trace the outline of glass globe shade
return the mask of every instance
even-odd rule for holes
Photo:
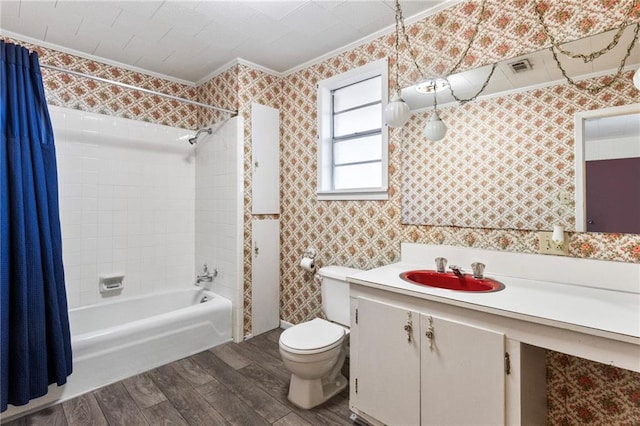
[[[385,122],[391,127],[403,127],[410,117],[410,112],[409,107],[397,93],[387,105],[384,112]]]
[[[640,68],[638,68],[634,74],[633,79],[633,83],[636,89],[640,90]]]
[[[445,135],[447,131],[447,128],[444,122],[442,121],[437,112],[435,112],[430,118],[426,124],[424,130],[424,134],[427,139],[433,141],[438,141],[442,139]]]

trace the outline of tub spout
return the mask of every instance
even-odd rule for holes
[[[449,267],[455,275],[459,277],[463,277],[464,273],[464,272],[461,267],[460,267],[456,265],[450,265]]]

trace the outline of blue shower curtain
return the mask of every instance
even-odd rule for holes
[[[37,53],[31,53],[25,48],[0,40],[0,247],[0,326],[1,332],[0,373],[0,411],[6,411],[7,404],[22,405],[46,393],[50,383],[64,384],[72,370],[72,359],[62,256],[55,149],[52,128],[46,103]]]

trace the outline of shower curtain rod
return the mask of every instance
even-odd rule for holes
[[[99,81],[129,89],[135,90],[146,93],[182,102],[191,104],[202,107],[237,115],[239,113],[235,110],[231,110],[195,101],[190,100],[167,94],[123,83],[83,73],[45,64],[40,64],[41,68],[49,69],[60,72],[66,73],[77,76]]]

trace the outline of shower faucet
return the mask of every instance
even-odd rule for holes
[[[212,128],[210,127],[208,128],[204,128],[197,131],[194,136],[188,139],[188,142],[192,145],[196,144],[198,139],[198,136],[202,133],[206,133],[210,135],[212,134]]]
[[[203,266],[203,274],[201,275],[197,275],[196,284],[196,285],[202,282],[212,282],[214,278],[218,276],[218,270],[214,268],[213,273],[210,272],[206,263]]]

